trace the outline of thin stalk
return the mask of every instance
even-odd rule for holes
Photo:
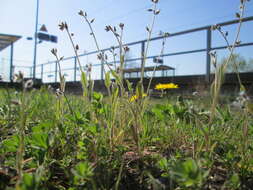
[[[115,122],[117,113],[118,103],[118,99],[116,96],[115,98],[111,98],[112,108],[112,113],[109,123],[110,121],[110,141],[111,147],[113,150],[114,145],[114,141],[115,127]]]
[[[9,89],[8,85],[5,89],[7,93],[7,97],[8,111],[8,123],[10,126],[11,121],[10,123],[11,119],[11,110],[12,112],[11,103],[11,96],[9,90]]]
[[[149,90],[152,82],[153,77],[154,79],[156,68],[157,68],[157,64],[156,64],[153,70],[152,76],[149,81],[148,87],[146,93],[149,94]],[[157,57],[160,58],[163,56],[165,47],[166,39],[167,36],[165,34],[163,40],[162,44],[162,48],[159,56]]]
[[[117,69],[116,62],[116,58],[115,51],[114,48],[111,53],[112,53],[113,57],[114,68],[116,72]]]
[[[68,28],[66,28],[67,33],[70,40],[73,48],[74,50],[74,52],[76,56],[79,66],[80,69],[83,74],[84,71],[81,64],[78,53],[73,40]]]
[[[224,65],[224,69],[225,71],[228,64],[231,60],[233,57],[233,53],[234,51],[239,38],[240,33],[242,25],[242,18],[244,17],[245,7],[245,1],[243,1],[241,5],[241,9],[239,23],[238,25],[236,34],[234,42],[230,49],[230,53],[229,57]],[[219,93],[220,93],[221,83],[220,85],[221,81],[220,80],[219,84],[216,84],[217,81],[219,81],[217,77],[221,77],[222,76],[217,76],[217,73],[215,76],[215,83],[214,83],[216,87],[214,96],[213,101],[211,108],[211,114],[209,122],[210,125],[212,121],[213,121],[215,112],[215,109],[217,105]],[[224,73],[221,74],[224,75]]]
[[[119,189],[119,185],[122,177],[123,168],[124,166],[124,162],[122,161],[119,172],[116,183],[115,188],[115,190],[118,190]]]
[[[91,23],[88,19],[87,16],[80,14],[85,20],[88,25],[89,28],[91,32],[90,34],[91,34],[94,40],[96,47],[99,53],[100,52],[102,55],[101,64],[106,64],[108,66],[109,70],[113,71],[112,70],[110,66],[110,65],[105,62],[104,54],[101,50],[98,43],[95,33],[92,26],[91,27]]]
[[[107,26],[107,31],[111,31],[116,39],[118,43],[120,52],[119,51],[120,60],[119,75],[120,81],[119,81],[121,96],[124,94],[124,90],[123,79],[124,78],[123,73],[124,65],[125,61],[124,57],[125,57],[123,53],[123,45],[122,41],[123,37],[123,25],[121,28],[121,35],[117,34],[116,29],[114,29],[110,26]]]
[[[123,74],[125,59],[124,58],[125,56],[123,54],[123,47],[122,43],[123,35],[123,29],[121,29],[121,33],[120,38],[118,42],[120,45],[120,77],[123,82],[124,76],[124,72]]]
[[[218,29],[218,30],[222,36],[226,43],[229,51],[230,53],[234,54],[231,52],[230,45],[230,44],[225,33],[222,31],[220,30],[222,29]],[[242,84],[239,74],[239,71],[235,61],[233,61],[234,69],[235,67],[237,78],[240,86],[241,88]],[[232,58],[231,59],[235,58],[234,57],[234,55],[232,55]]]
[[[19,134],[19,146],[16,157],[16,163],[18,178],[18,180],[16,184],[16,187],[18,187],[22,179],[23,175],[23,158],[25,150],[25,143],[24,145],[25,133],[26,118],[25,109],[25,100],[26,102],[25,95],[25,90],[23,87],[23,91],[21,97],[20,114],[20,121],[18,130]]]
[[[65,82],[63,74],[62,76],[60,61],[62,60],[60,59],[59,58],[55,50],[53,53],[53,50],[52,52],[56,58],[56,62],[58,66],[60,82],[60,90],[64,97],[67,103],[69,109],[71,113],[75,118],[76,120],[76,125],[78,120],[78,119],[76,114],[74,110],[71,106],[69,101],[65,93]],[[60,105],[63,103],[59,102],[59,106],[61,107]]]
[[[151,38],[154,25],[155,24],[156,14],[153,14],[151,25],[150,29],[149,27],[148,35],[147,44],[144,55],[142,64],[141,65],[141,78],[140,82],[142,83],[143,82],[144,74],[144,70],[147,56],[150,42]],[[154,10],[156,10],[157,5],[158,4],[154,3]]]

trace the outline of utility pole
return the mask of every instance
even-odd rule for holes
[[[39,9],[39,0],[37,0],[36,16],[35,27],[34,42],[34,52],[33,67],[33,79],[37,78],[36,77],[36,65],[37,49],[37,41],[38,25]]]

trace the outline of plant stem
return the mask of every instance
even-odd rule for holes
[[[226,71],[226,67],[233,57],[233,53],[234,51],[239,38],[240,33],[242,25],[242,18],[244,17],[245,5],[246,2],[244,0],[241,4],[241,10],[240,15],[239,22],[235,38],[234,42],[230,49],[230,53],[229,57],[224,65],[224,71]],[[222,86],[222,81],[220,81],[221,77],[223,77],[224,73],[221,73],[222,76],[218,76],[216,72],[215,76],[215,80],[214,83],[215,87],[215,91],[213,101],[211,108],[211,114],[209,122],[209,124],[211,124],[214,118],[215,113],[215,109],[217,105],[218,101],[218,97],[220,92],[221,84]]]
[[[154,25],[156,16],[156,14],[153,14],[151,25],[150,29],[149,27],[148,35],[147,44],[143,58],[143,60],[141,66],[141,78],[140,82],[143,83],[144,73],[145,65],[147,57],[148,51],[149,46],[151,38]],[[154,9],[152,10],[156,10],[156,6],[157,7],[156,3],[154,3]]]

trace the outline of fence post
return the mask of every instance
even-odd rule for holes
[[[75,57],[74,60],[74,81],[75,83],[77,78],[76,77],[77,63],[77,57]]]
[[[57,62],[55,62],[55,83],[57,83]]]
[[[211,48],[212,42],[212,33],[211,28],[210,26],[207,30],[207,40],[206,55],[206,75],[205,79],[207,83],[210,83],[210,78],[211,62],[211,57],[210,53],[212,46]]]
[[[32,73],[33,69],[32,66],[31,68],[30,66],[30,78],[32,78],[33,72]],[[35,76],[36,76],[36,75],[35,74]]]
[[[41,80],[43,83],[43,70],[44,68],[42,63],[41,68]]]
[[[11,43],[11,48],[10,52],[11,50],[10,55],[10,80],[12,83],[13,79],[13,67],[14,69],[13,64],[13,52],[14,46],[13,48],[13,43]]]
[[[102,59],[103,61],[101,63],[101,82],[103,80],[104,76],[104,58]],[[104,56],[104,52],[102,52],[102,56]]]
[[[144,60],[145,48],[145,41],[142,41],[141,44],[141,68],[144,64]]]

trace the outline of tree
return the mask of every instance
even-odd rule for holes
[[[234,54],[233,53],[232,58],[228,63],[227,69],[226,71],[227,73],[240,72],[252,72],[253,70],[253,59],[246,60],[244,57],[239,54]],[[219,64],[222,64],[227,63],[227,62],[229,58],[227,57],[223,58],[222,58]]]

